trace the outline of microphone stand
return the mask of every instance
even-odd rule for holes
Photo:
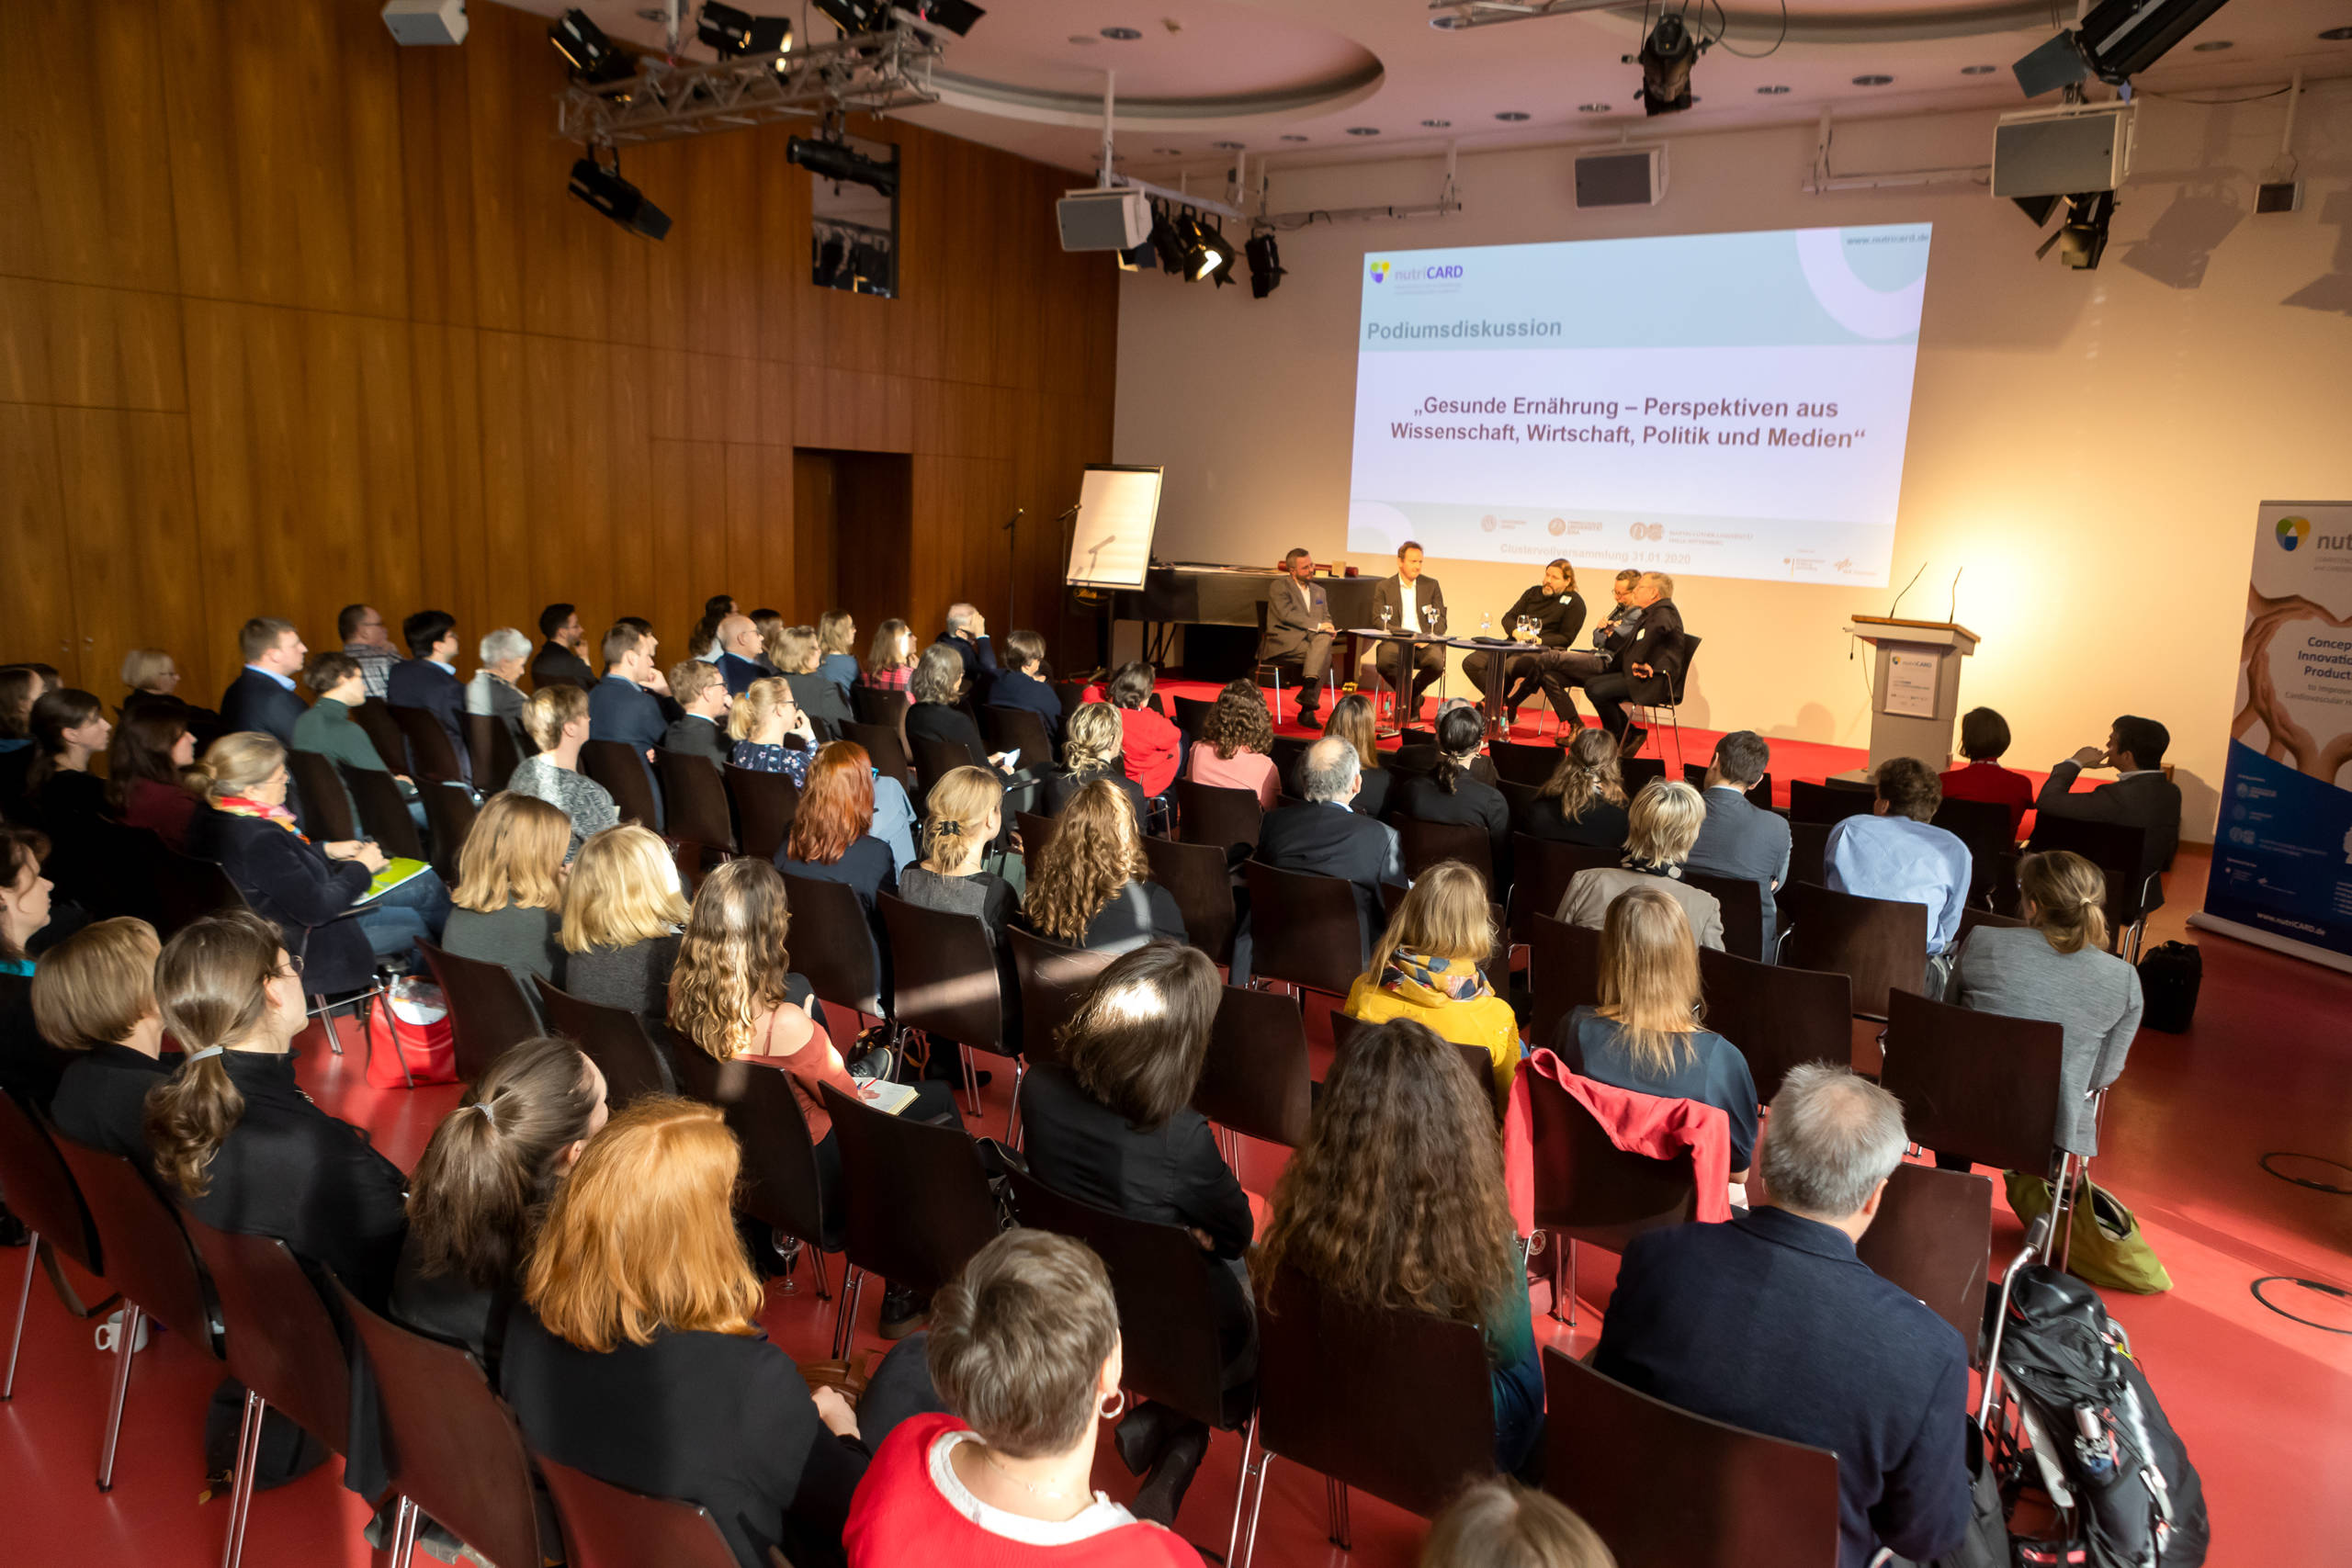
[[[1001,527],[1007,536],[1008,569],[1008,633],[1019,627],[1018,605],[1019,600],[1019,583],[1017,559],[1017,540],[1016,525],[1025,512],[1025,507],[1016,507],[1015,511]]]

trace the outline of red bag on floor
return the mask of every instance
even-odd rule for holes
[[[366,1078],[372,1087],[388,1089],[458,1081],[454,1061],[453,1037],[446,1000],[438,987],[409,976],[396,982],[390,996],[368,1014]]]

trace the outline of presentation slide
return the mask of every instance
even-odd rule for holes
[[[1378,253],[1364,258],[1349,534],[1351,557],[1385,556],[1411,537],[1435,557],[1539,565],[1559,556],[1578,565],[1879,587],[1889,578],[1931,230],[1924,223]]]

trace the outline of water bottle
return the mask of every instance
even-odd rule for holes
[[[1491,634],[1491,613],[1482,613],[1480,626],[1480,636],[1482,639],[1489,637]]]
[[[2116,1461],[2112,1443],[2097,1411],[2085,1405],[2075,1410],[2078,1433],[2076,1444],[2078,1459],[2086,1480],[2101,1483],[2114,1469]]]

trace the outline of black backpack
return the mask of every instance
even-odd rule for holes
[[[2142,1027],[2174,1033],[2185,1032],[2192,1021],[2201,981],[2201,950],[2190,943],[2167,942],[2153,949],[2140,961],[2139,971],[2143,997]]]
[[[2009,1453],[2004,1470],[2013,1485],[2030,1462],[2060,1474],[2073,1497],[2072,1529],[2086,1551],[2087,1568],[2199,1568],[2206,1555],[2211,1535],[2199,1477],[2137,1363],[2124,1331],[2109,1317],[2095,1289],[2078,1280],[2043,1266],[2029,1265],[2016,1269],[1999,1352],[1998,1372],[2023,1410],[2034,1451]]]

